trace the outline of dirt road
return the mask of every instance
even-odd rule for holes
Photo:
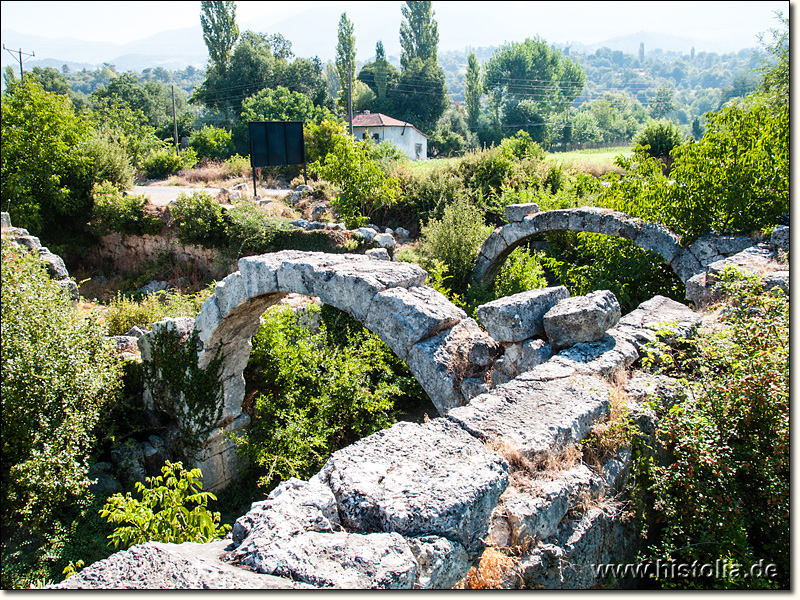
[[[167,186],[147,185],[149,186],[134,186],[130,192],[137,195],[143,194],[149,197],[152,204],[156,206],[165,206],[176,199],[180,193],[192,194],[192,192],[203,191],[210,193],[212,197],[216,197],[221,188],[211,187]],[[259,193],[262,198],[267,197],[274,199],[282,199],[293,192],[289,189],[259,189]]]

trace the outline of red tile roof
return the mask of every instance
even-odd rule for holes
[[[353,116],[353,127],[404,127],[402,126],[414,127],[411,123],[404,122],[380,113],[367,113],[363,114],[358,114]],[[349,119],[346,116],[345,121],[349,123]]]

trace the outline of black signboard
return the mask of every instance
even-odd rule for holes
[[[303,129],[303,122],[292,122],[263,121],[259,122],[249,122],[250,154],[252,167],[259,167],[304,164],[305,160]]]

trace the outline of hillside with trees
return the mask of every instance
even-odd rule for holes
[[[438,29],[433,2],[404,2],[401,60],[391,65],[380,42],[372,62],[350,68],[359,31],[341,14],[336,63],[294,56],[291,42],[278,33],[238,31],[235,2],[201,2],[201,14],[210,60],[204,71],[117,73],[109,64],[95,74],[33,69],[21,82],[8,72],[2,102],[0,202],[12,221],[60,255],[79,284],[77,303],[49,274],[33,252],[2,240],[2,468],[0,474],[3,588],[41,587],[131,544],[148,540],[206,541],[220,534],[282,480],[309,477],[338,449],[404,418],[425,420],[432,405],[406,366],[378,337],[335,308],[266,311],[246,371],[249,430],[238,442],[250,465],[239,483],[216,498],[198,489],[199,474],[172,460],[190,460],[194,431],[179,429],[168,394],[145,400],[144,388],[158,367],[203,411],[215,411],[216,374],[197,368],[197,338],[160,337],[156,368],[114,351],[109,340],[169,317],[196,316],[216,285],[245,256],[285,250],[362,253],[376,248],[354,228],[402,231],[408,239],[386,250],[393,260],[421,265],[431,286],[472,317],[480,304],[521,292],[562,284],[574,296],[610,289],[626,314],[656,294],[684,302],[687,288],[659,256],[624,239],[593,233],[553,231],[512,251],[492,285],[476,285],[471,274],[481,245],[512,204],[537,203],[542,211],[587,206],[619,211],[670,228],[686,245],[706,235],[735,234],[761,240],[788,217],[790,198],[789,17],[762,38],[762,54],[663,56],[644,48],[638,56],[600,50],[585,56],[534,38],[449,58],[438,54]],[[789,588],[789,406],[788,295],[731,277],[721,286],[733,308],[721,308],[721,327],[670,354],[662,363],[637,367],[672,374],[693,392],[666,415],[659,432],[672,464],[660,467],[638,454],[630,520],[646,541],[642,557],[669,562],[770,561],[778,568],[776,577],[639,582],[662,587]],[[246,123],[268,120],[303,120],[308,182],[297,165],[258,172],[259,189],[234,198],[230,188],[250,181]],[[353,104],[413,122],[429,135],[434,161],[410,161],[393,146],[349,137],[343,117],[343,91],[353,76]],[[105,237],[159,239],[212,255],[219,278],[166,251],[124,273],[96,257]],[[599,171],[560,162],[555,150],[619,142],[631,147]],[[154,438],[187,440],[170,459],[131,475],[125,458]],[[133,182],[193,187],[165,209],[130,191]],[[446,82],[463,75],[463,99],[453,102]],[[280,186],[297,192],[253,201],[255,193]],[[152,295],[146,283],[165,283],[169,288]],[[191,526],[180,527],[177,514],[190,515]],[[229,188],[215,198],[203,187]],[[174,120],[183,143],[174,148]]]

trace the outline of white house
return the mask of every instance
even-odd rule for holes
[[[410,123],[401,121],[380,113],[371,113],[365,110],[364,114],[353,115],[353,134],[356,139],[371,139],[376,142],[389,141],[399,148],[407,156],[413,160],[427,160],[427,141],[429,137],[420,131]]]

